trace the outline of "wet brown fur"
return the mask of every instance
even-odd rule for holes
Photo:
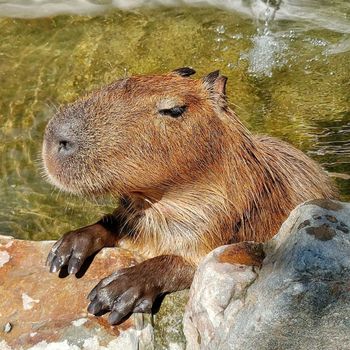
[[[227,243],[250,240],[262,242],[270,239],[277,231],[292,209],[303,201],[319,198],[333,198],[337,196],[328,177],[316,163],[291,145],[270,137],[252,135],[227,105],[225,94],[225,78],[215,73],[202,79],[194,79],[171,73],[166,75],[148,76],[136,76],[118,81],[62,109],[52,120],[47,128],[43,152],[44,162],[51,182],[64,190],[92,196],[110,193],[123,199],[113,215],[119,222],[118,233],[120,246],[139,252],[149,258],[161,255],[176,255],[195,265],[213,248]],[[77,140],[79,151],[68,160],[60,160],[56,158],[51,145],[55,131],[61,124],[74,123],[72,134]],[[178,118],[159,115],[158,109],[175,104],[188,106],[184,115]]]

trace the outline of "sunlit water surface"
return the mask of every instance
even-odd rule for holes
[[[258,133],[273,135],[291,143],[322,164],[331,174],[340,189],[343,200],[350,200],[350,11],[348,1],[284,1],[277,11],[261,2],[229,1],[206,1],[207,7],[178,7],[178,1],[163,1],[168,7],[160,6],[160,1],[154,1],[152,7],[140,7],[145,1],[7,1],[0,0],[0,61],[0,197],[0,233],[28,239],[41,239],[56,238],[65,231],[97,220],[104,212],[112,210],[114,202],[108,198],[95,203],[59,193],[46,183],[41,174],[40,154],[44,128],[56,106],[72,101],[84,93],[127,74],[165,72],[184,66],[193,66],[200,76],[217,69],[229,77],[228,95],[231,105],[249,128]]]

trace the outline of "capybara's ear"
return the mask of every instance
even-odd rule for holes
[[[226,83],[228,78],[222,75],[220,75],[220,72],[221,71],[217,70],[210,73],[202,79],[203,82],[206,88],[211,92],[213,92],[221,95],[226,96]]]
[[[174,73],[183,77],[188,77],[195,74],[196,72],[195,70],[190,67],[181,67],[183,68],[179,68],[172,71],[172,73]]]

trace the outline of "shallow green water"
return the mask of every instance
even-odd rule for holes
[[[200,76],[218,68],[229,77],[228,92],[230,103],[248,126],[256,132],[277,136],[302,149],[332,172],[345,200],[350,200],[350,55],[347,47],[349,35],[290,20],[270,22],[268,32],[263,34],[264,24],[243,15],[213,8],[170,8],[158,7],[130,11],[112,10],[107,13],[94,16],[58,16],[51,18],[24,19],[0,18],[0,156],[0,232],[23,238],[42,239],[55,238],[65,231],[98,219],[103,212],[111,210],[112,204],[107,201],[98,204],[60,194],[42,179],[40,167],[40,152],[44,127],[57,105],[71,101],[83,93],[127,74],[164,72],[188,65],[194,67]],[[343,14],[349,18],[350,11]]]

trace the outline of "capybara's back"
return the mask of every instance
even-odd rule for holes
[[[322,198],[336,198],[337,194],[329,178],[319,165],[304,154],[290,145],[284,142],[274,138],[265,136],[254,136],[257,152],[253,157],[257,159],[254,163],[258,168],[252,172],[255,172],[255,179],[249,178],[245,178],[252,184],[252,205],[248,211],[249,220],[244,220],[250,222],[249,226],[242,229],[239,235],[238,241],[249,240],[264,242],[276,234],[282,223],[287,217],[292,209],[302,202],[313,199]],[[250,167],[253,169],[254,165],[250,163]]]

